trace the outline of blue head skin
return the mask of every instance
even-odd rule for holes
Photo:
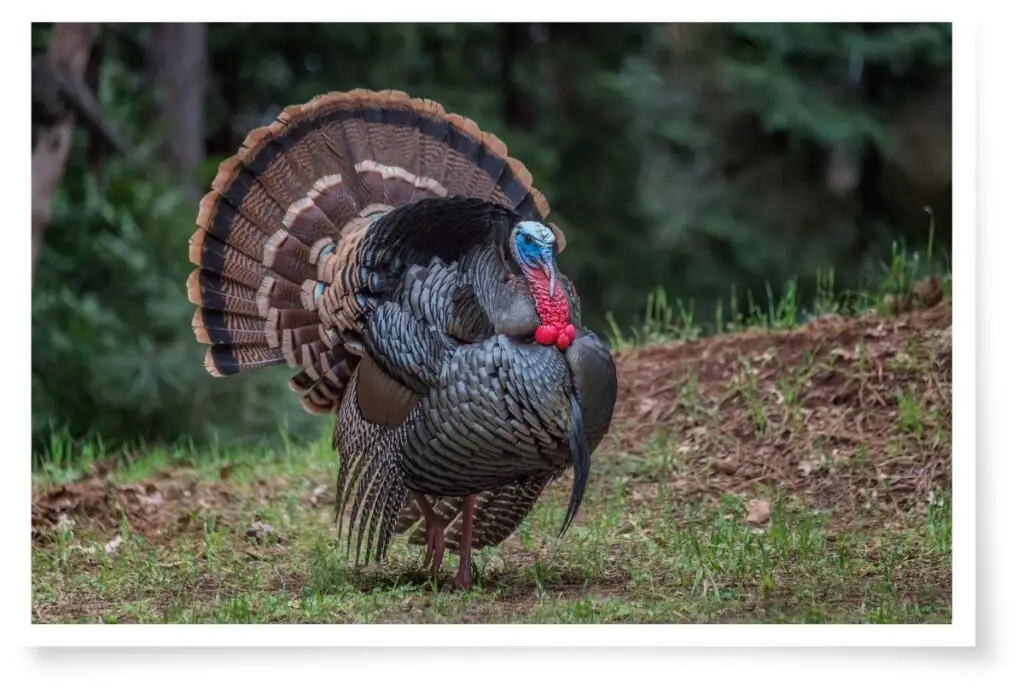
[[[520,266],[528,278],[533,273],[542,272],[549,282],[549,296],[554,296],[557,273],[554,258],[555,237],[551,230],[542,224],[534,221],[526,221],[519,223],[512,231],[512,243],[513,251]]]

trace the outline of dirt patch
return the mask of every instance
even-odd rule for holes
[[[604,447],[605,457],[631,457],[653,446],[673,450],[671,486],[680,494],[720,496],[727,493],[751,493],[761,487],[772,487],[810,504],[849,513],[873,509],[907,512],[923,510],[934,490],[948,488],[951,453],[951,302],[945,301],[933,307],[895,317],[825,318],[793,331],[743,333],[620,353],[617,358],[620,390],[611,439],[616,448]]]
[[[42,544],[51,538],[54,531],[79,519],[85,520],[100,533],[114,533],[126,522],[132,531],[153,542],[162,536],[201,533],[205,524],[226,525],[237,523],[239,507],[244,492],[228,481],[210,481],[184,469],[158,473],[143,483],[116,484],[100,466],[97,472],[73,483],[34,493],[32,508],[33,540]],[[274,481],[256,482],[265,498],[275,495],[280,486]],[[313,492],[320,493],[320,486]]]

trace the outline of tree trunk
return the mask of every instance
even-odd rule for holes
[[[32,158],[32,268],[33,274],[46,229],[52,214],[52,200],[59,186],[69,155],[74,127],[74,114],[69,110],[58,118],[40,124]],[[60,23],[54,25],[45,59],[51,74],[65,69],[74,77],[81,78],[85,71],[93,44],[98,37],[99,25],[94,23]],[[46,83],[34,84],[32,88],[47,87]]]
[[[204,156],[204,108],[207,62],[207,26],[199,23],[164,23],[155,25],[149,48],[148,58],[151,80],[157,94],[157,117],[164,130],[163,157],[170,168],[177,174],[189,200],[199,201],[199,189],[195,173]]]

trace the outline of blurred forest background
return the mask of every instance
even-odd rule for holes
[[[530,170],[571,243],[560,262],[581,293],[587,324],[608,333],[609,313],[623,330],[642,321],[650,293],[658,288],[691,306],[695,321],[713,330],[721,301],[760,305],[791,282],[806,307],[831,268],[837,289],[871,288],[884,274],[894,240],[913,251],[926,249],[933,217],[935,248],[948,252],[951,235],[951,24],[534,24],[265,24],[33,25],[33,190],[32,397],[34,452],[45,452],[55,430],[76,440],[100,436],[107,444],[216,439],[220,442],[255,443],[279,432],[298,438],[318,436],[330,421],[307,417],[287,387],[287,367],[219,381],[207,376],[191,328],[192,307],[186,299],[187,247],[201,198],[222,159],[234,153],[250,129],[270,123],[283,107],[331,90],[391,88],[434,99],[501,137]],[[49,190],[40,179],[55,126],[67,124],[68,158],[48,170]]]

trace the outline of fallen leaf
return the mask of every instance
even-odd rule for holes
[[[123,542],[122,535],[118,534],[109,542],[105,545],[104,550],[107,556],[112,557],[117,554],[119,548]]]
[[[163,494],[158,490],[151,495],[139,495],[139,502],[144,506],[151,509],[160,508],[164,502]]]
[[[237,464],[232,463],[224,466],[220,468],[219,475],[222,480],[228,480],[237,467]]]
[[[60,512],[56,524],[58,531],[66,531],[72,529],[74,526],[74,521],[64,512]]]
[[[314,507],[318,506],[328,489],[327,485],[322,484],[315,487],[311,493],[309,499],[310,506]]]
[[[246,536],[253,539],[262,544],[283,544],[286,540],[281,536],[273,533],[273,527],[269,524],[265,522],[257,520],[250,525],[246,533]]]
[[[248,528],[246,534],[249,537],[260,539],[273,532],[273,527],[268,523],[261,521],[254,521]]]
[[[643,398],[640,402],[639,416],[643,417],[652,412],[657,405],[658,405],[658,401],[654,399],[647,397],[649,398]]]
[[[940,279],[936,275],[932,275],[919,281],[913,287],[913,294],[922,308],[930,308],[940,302],[943,297]]]
[[[745,521],[756,524],[764,524],[769,520],[771,513],[771,506],[769,502],[758,499],[754,499],[747,502],[746,507],[748,515]]]
[[[805,478],[820,467],[818,461],[803,460],[798,465],[798,469]]]
[[[851,349],[841,348],[831,350],[830,355],[839,359],[846,360],[858,360],[859,354],[856,348]]]
[[[737,461],[732,458],[719,458],[712,462],[712,466],[715,470],[724,474],[731,475],[737,471],[739,466]]]

